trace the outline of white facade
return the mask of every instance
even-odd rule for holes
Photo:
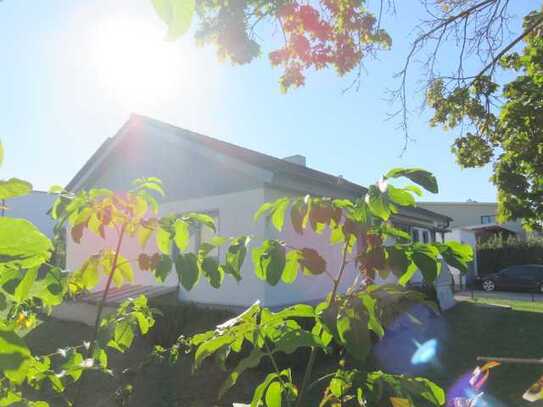
[[[466,202],[425,202],[417,203],[420,207],[448,216],[452,219],[450,226],[452,228],[460,228],[468,226],[485,225],[497,224],[497,202],[484,202],[468,201]],[[524,238],[526,234],[519,221],[510,221],[503,224],[506,229],[516,233],[519,237]]]
[[[3,212],[3,216],[26,219],[33,223],[38,229],[48,237],[52,237],[55,223],[48,213],[48,212],[57,196],[40,191],[33,191],[30,194],[6,200],[5,205],[7,207]]]
[[[217,216],[217,233],[222,236],[233,237],[244,235],[254,236],[250,247],[259,246],[264,239],[280,238],[295,247],[316,249],[325,258],[330,273],[337,274],[341,260],[340,246],[329,246],[327,234],[317,235],[308,229],[302,237],[295,233],[287,221],[283,233],[279,233],[263,220],[255,223],[253,219],[254,214],[263,202],[279,192],[261,188],[247,191],[162,204],[160,211],[161,215],[186,212],[203,212],[212,213]],[[223,284],[219,289],[213,288],[203,276],[196,286],[190,291],[179,288],[179,297],[180,301],[204,304],[243,307],[249,306],[258,300],[265,306],[278,307],[300,302],[311,303],[322,300],[331,288],[330,278],[325,274],[317,276],[305,276],[301,272],[293,284],[279,283],[273,287],[256,277],[249,250],[241,274],[243,279],[239,282],[227,274],[224,279]],[[107,235],[105,240],[86,230],[80,245],[67,238],[67,268],[72,271],[77,270],[87,258],[105,248],[114,246],[115,236]],[[178,280],[174,269],[164,283],[157,282],[151,273],[140,270],[136,260],[130,262],[135,273],[134,284],[145,285],[160,285],[178,286]],[[136,240],[128,238],[122,246],[122,255],[128,259],[136,259],[141,250]],[[353,282],[356,272],[352,263],[345,270],[341,289],[345,289]],[[145,250],[148,255],[157,251],[152,238]],[[104,276],[98,288],[102,288],[105,282]],[[219,258],[223,260],[224,253],[220,251]]]

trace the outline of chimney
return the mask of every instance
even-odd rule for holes
[[[283,160],[288,161],[288,162],[303,166],[305,167],[306,165],[306,157],[302,155],[298,154],[294,155],[283,158]]]

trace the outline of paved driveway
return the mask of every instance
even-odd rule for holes
[[[479,290],[475,290],[471,291],[464,291],[455,293],[455,299],[460,300],[467,298],[482,298],[501,299],[523,301],[530,301],[543,302],[543,294],[538,293],[520,292],[497,291],[491,292],[487,292]]]

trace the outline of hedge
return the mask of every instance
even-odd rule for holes
[[[488,240],[478,245],[477,254],[478,271],[480,275],[497,272],[504,268],[515,265],[532,264],[543,264],[543,238],[530,238],[524,241],[514,237],[505,238],[499,237]]]

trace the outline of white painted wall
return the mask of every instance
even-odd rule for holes
[[[54,225],[55,223],[47,213],[51,207],[56,197],[57,196],[44,192],[38,191],[34,191],[27,195],[6,200],[6,204],[7,208],[4,212],[4,216],[16,218],[22,218],[30,221],[43,233],[49,237],[52,237]]]
[[[264,225],[253,223],[253,215],[264,201],[264,189],[255,189],[253,190],[166,203],[161,206],[160,215],[190,211],[205,212],[213,211],[218,213],[218,234],[235,237],[246,234],[255,235],[256,244],[261,241],[264,234]],[[218,289],[212,287],[205,278],[201,278],[197,286],[189,292],[180,288],[180,300],[209,304],[237,306],[247,306],[258,300],[265,301],[265,289],[266,283],[257,279],[251,267],[250,252],[242,270],[242,280],[238,283],[230,276],[225,276],[223,286]],[[86,230],[80,244],[75,244],[69,236],[67,240],[67,266],[69,270],[75,271],[82,265],[86,258],[104,248],[114,247],[115,238],[112,234],[106,235],[106,239],[101,238]],[[131,261],[132,266],[135,272],[135,284],[148,285],[160,285],[151,273],[139,270],[137,261]],[[141,251],[136,239],[127,239],[120,252],[129,260],[135,259]],[[171,286],[178,285],[177,275],[173,271],[164,284]],[[152,237],[144,252],[151,254],[157,251]],[[98,288],[103,287],[105,278],[101,282]],[[225,253],[219,253],[221,260]]]
[[[445,234],[445,241],[457,241],[461,243],[469,244],[473,250],[473,260],[470,266],[469,265],[469,270],[474,276],[478,276],[477,263],[477,240],[475,232],[472,230],[467,230],[460,228],[453,228],[451,231]],[[459,270],[451,266],[451,272],[456,282],[454,283],[463,285],[466,284],[466,276]]]
[[[309,247],[316,250],[326,259],[328,272],[334,276],[338,274],[341,261],[341,246],[330,246],[328,232],[318,235],[308,229],[303,235],[299,235],[294,231],[289,222],[285,222],[285,228],[280,234],[263,220],[255,224],[253,216],[262,203],[284,196],[286,192],[267,188],[258,188],[245,191],[165,203],[160,207],[160,215],[190,211],[201,212],[213,212],[218,214],[218,235],[235,237],[248,234],[254,237],[251,247],[259,246],[264,239],[278,238],[285,241],[291,246],[299,248]],[[322,300],[330,290],[332,285],[330,278],[325,274],[317,276],[305,276],[301,272],[293,284],[288,285],[281,282],[274,287],[256,277],[249,252],[242,270],[242,280],[238,283],[230,276],[226,275],[222,286],[218,289],[212,287],[205,278],[201,278],[197,286],[188,292],[180,287],[179,297],[182,302],[195,302],[203,304],[247,307],[259,299],[264,306],[276,307],[303,302],[313,303]],[[73,271],[80,267],[86,258],[104,248],[114,246],[115,236],[107,235],[105,240],[86,231],[80,245],[67,238],[67,268]],[[136,259],[141,250],[136,240],[128,238],[123,245],[122,254],[131,261],[135,274],[135,284],[148,285],[159,285],[151,273],[139,270]],[[358,273],[352,261],[346,268],[340,289],[342,291],[351,286]],[[177,275],[173,271],[164,284],[171,286],[178,286]],[[157,251],[154,241],[151,239],[144,252],[151,254]],[[451,278],[447,270],[442,274],[442,278]],[[225,253],[219,252],[220,261]],[[442,293],[446,298],[448,303],[448,293]],[[103,287],[105,277],[99,287]]]
[[[212,211],[218,213],[218,235],[230,237],[237,237],[243,235],[254,235],[253,245],[258,245],[262,242],[264,235],[264,227],[262,223],[256,224],[253,220],[254,214],[264,201],[264,188],[252,190],[183,201],[164,204],[161,208],[161,214],[190,211],[205,212]],[[188,292],[180,288],[180,300],[209,304],[237,306],[248,306],[259,300],[266,306],[265,289],[266,283],[258,279],[253,270],[249,251],[241,272],[242,278],[238,284],[232,276],[226,275],[222,286],[218,289],[212,287],[205,278],[201,278],[197,286]],[[222,262],[225,254],[220,250],[219,255]]]
[[[300,271],[296,280],[293,284],[285,284],[280,282],[274,287],[266,284],[265,291],[266,304],[272,307],[303,302],[316,302],[322,300],[330,291],[332,284],[330,277],[325,274],[314,276],[306,276]],[[267,237],[285,241],[290,246],[298,248],[313,248],[326,260],[327,270],[332,276],[337,276],[342,260],[341,245],[333,246],[329,245],[329,232],[323,232],[320,236],[312,231],[310,227],[305,230],[303,236],[296,233],[287,219],[282,233],[277,232],[271,224],[266,226]],[[339,291],[342,292],[351,286],[357,274],[353,261],[345,269]],[[266,200],[271,201],[287,195],[284,191],[267,188],[266,193]]]

